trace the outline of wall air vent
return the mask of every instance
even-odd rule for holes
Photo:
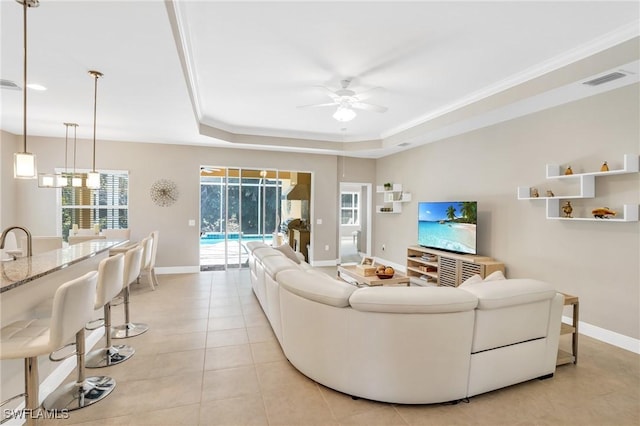
[[[615,72],[608,74],[582,83],[586,85],[595,86],[600,85],[626,76],[626,74],[619,72]]]
[[[21,88],[14,82],[10,80],[0,79],[0,88],[6,89],[17,90],[21,90]]]

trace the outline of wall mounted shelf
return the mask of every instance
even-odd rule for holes
[[[617,222],[635,222],[639,220],[638,209],[638,204],[625,204],[623,205],[621,214],[613,218],[604,219],[600,219],[592,217],[577,217],[573,218],[561,216],[560,209],[560,201],[565,200],[591,198],[595,198],[595,177],[604,176],[625,174],[638,173],[640,164],[638,155],[625,154],[623,158],[623,168],[614,170],[580,173],[576,173],[567,175],[561,174],[561,169],[559,165],[552,164],[546,165],[546,179],[552,180],[564,180],[577,181],[579,189],[578,194],[572,195],[566,195],[535,197],[531,195],[532,188],[523,186],[517,187],[517,196],[518,200],[545,200],[546,204],[546,218],[550,219],[574,221],[594,221]]]
[[[411,193],[403,192],[402,185],[400,184],[393,184],[391,189],[387,189],[382,185],[376,185],[376,191],[378,194],[382,194],[383,204],[376,206],[376,213],[400,213],[402,210],[402,204],[411,201]]]

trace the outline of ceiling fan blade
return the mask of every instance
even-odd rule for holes
[[[358,109],[368,111],[383,113],[387,111],[389,109],[386,107],[367,103],[357,102],[351,105],[354,109]]]
[[[357,97],[360,101],[365,100],[369,98],[377,92],[377,91],[382,89],[383,88],[379,86],[375,86],[367,89],[361,92],[357,92]]]
[[[339,104],[335,102],[331,102],[329,103],[313,104],[297,106],[297,108],[307,108],[318,107],[335,106]]]
[[[317,86],[312,86],[314,87],[322,89],[326,92],[325,93],[335,101],[336,101],[339,99],[339,95],[336,94],[335,91],[325,86],[319,85],[315,85]]]

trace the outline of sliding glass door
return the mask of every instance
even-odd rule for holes
[[[201,270],[211,270],[243,267],[247,267],[248,253],[245,242],[258,240],[271,244],[273,232],[279,228],[282,185],[278,170],[260,170],[203,166],[201,170],[201,217],[200,260]]]

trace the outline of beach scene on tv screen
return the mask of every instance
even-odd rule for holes
[[[442,249],[456,252],[476,254],[477,202],[421,202],[419,205],[418,244],[422,246]]]

